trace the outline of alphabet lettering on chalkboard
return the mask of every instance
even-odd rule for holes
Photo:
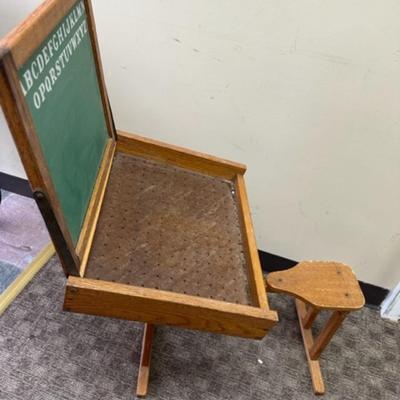
[[[84,4],[81,0],[73,9],[51,37],[47,41],[27,67],[24,67],[24,71],[20,83],[24,96],[27,96],[33,88],[32,98],[35,108],[39,109],[46,100],[47,96],[51,92],[59,77],[88,31],[87,22],[84,16]],[[54,62],[52,66],[47,66],[54,58]],[[66,40],[67,42],[61,50],[61,46]]]

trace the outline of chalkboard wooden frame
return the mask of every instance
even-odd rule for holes
[[[40,6],[23,22],[0,42],[0,79],[1,101],[7,121],[10,127],[33,192],[40,192],[44,194],[48,205],[51,209],[73,263],[67,267],[63,261],[63,265],[66,275],[72,274],[78,276],[81,264],[85,259],[90,248],[90,239],[93,234],[95,223],[101,203],[101,197],[106,184],[107,172],[110,168],[115,147],[116,134],[105,86],[103,71],[99,51],[92,7],[90,0],[84,0],[91,45],[94,57],[99,88],[109,137],[92,195],[76,246],[75,246],[68,228],[42,151],[34,125],[20,86],[17,71],[38,47],[54,28],[69,12],[78,0],[47,0]],[[55,234],[49,229],[51,235],[56,247],[59,240],[59,235]]]
[[[68,278],[64,303],[64,309],[68,311],[142,321],[148,324],[147,332],[152,332],[151,324],[163,324],[251,338],[261,339],[278,320],[276,312],[269,309],[250,213],[244,180],[245,166],[240,164],[146,138],[115,130],[105,86],[93,16],[90,0],[84,1],[96,71],[107,128],[108,137],[78,241],[74,244],[61,208],[49,170],[47,166],[31,116],[19,82],[18,67],[22,65],[75,4],[77,0],[47,0],[25,21],[5,38],[0,45],[0,102],[12,133],[38,205],[41,211],[61,261],[65,273]],[[107,281],[100,279],[89,279],[85,274],[89,261],[96,228],[116,153],[122,153],[178,167],[220,179],[229,180],[233,188],[241,234],[243,251],[246,262],[248,283],[251,300],[248,304],[236,304],[210,298]],[[149,353],[151,335],[145,335],[139,378],[138,394],[143,395],[147,389]]]

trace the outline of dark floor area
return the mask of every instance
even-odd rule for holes
[[[53,258],[0,318],[0,400],[87,400],[91,399],[112,400],[133,399],[140,348],[142,324],[68,313],[61,311],[65,281],[58,260]],[[293,303],[288,297],[270,295],[271,307],[279,312],[280,322],[262,341],[256,341],[166,327],[157,328],[155,337],[148,399],[203,400],[231,399],[235,400],[314,399]],[[352,400],[359,399],[399,400],[400,396],[400,325],[381,320],[377,311],[366,308],[349,316],[322,356],[322,367],[328,393],[322,399]]]

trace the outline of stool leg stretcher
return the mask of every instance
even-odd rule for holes
[[[318,359],[320,355],[325,348],[329,343],[334,334],[341,324],[349,312],[341,311],[334,311],[320,333],[315,340],[314,345],[309,350],[311,359]]]

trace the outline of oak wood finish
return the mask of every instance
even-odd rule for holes
[[[307,310],[306,314],[302,322],[303,326],[307,329],[311,327],[320,310],[310,305]]]
[[[46,0],[36,9],[19,25],[0,41],[0,48],[8,48],[11,52],[17,69],[22,66],[25,62],[62,19],[70,10],[77,0]]]
[[[234,179],[237,174],[245,174],[246,168],[244,165],[221,159],[213,156],[183,148],[133,134],[120,131],[117,131],[117,150],[126,153],[145,157],[203,173],[209,175],[222,177],[230,180]]]
[[[74,272],[68,279],[64,304],[65,310],[146,322],[138,394],[143,393],[148,381],[151,341],[153,333],[153,324],[162,324],[250,338],[261,339],[278,320],[276,312],[269,310],[265,292],[260,291],[262,280],[261,269],[259,264],[243,177],[246,169],[244,165],[123,132],[116,134],[108,101],[100,57],[92,8],[90,0],[84,0],[88,25],[104,113],[110,138],[105,151],[79,239],[75,248],[49,173],[26,101],[22,93],[17,72],[76,3],[76,0],[47,0],[0,43],[0,101],[33,190],[42,193],[50,201],[52,215],[50,223],[56,222],[74,262]],[[250,306],[160,290],[80,277],[84,275],[106,190],[109,186],[109,178],[115,151],[139,156],[210,176],[235,182],[241,213],[245,214],[242,221],[242,233],[247,249],[254,302]],[[63,265],[67,261],[60,256]],[[67,275],[71,272],[64,269]]]
[[[116,146],[114,141],[110,139],[107,144],[104,153],[95,184],[89,204],[76,249],[78,256],[81,261],[80,268],[80,276],[83,278],[92,245],[94,235],[103,201],[111,169]]]
[[[38,190],[43,191],[46,196],[50,201],[52,209],[65,240],[69,251],[74,260],[75,266],[79,265],[79,261],[76,255],[72,239],[63,215],[60,204],[57,197],[54,186],[45,161],[38,138],[36,134],[31,116],[29,112],[20,86],[15,64],[9,49],[3,48],[0,53],[0,101],[4,114],[13,137],[20,157],[29,180],[32,191]],[[62,259],[61,261],[66,275],[68,274]],[[80,275],[77,269],[73,274]],[[56,241],[56,237],[51,238]]]
[[[154,332],[154,325],[145,323],[142,343],[141,355],[138,375],[137,382],[137,388],[136,393],[138,397],[143,397],[147,395],[149,378],[150,373],[151,351]]]
[[[310,358],[313,360],[318,359],[320,355],[325,348],[329,343],[331,339],[336,331],[341,325],[343,321],[347,316],[348,312],[344,311],[334,311],[325,325],[322,330],[317,337],[313,345],[309,350]]]
[[[236,196],[231,193],[237,191],[233,183],[221,178],[209,176],[161,162],[123,153],[117,152],[114,158],[112,168],[85,275],[88,278],[152,288],[247,305],[259,306],[252,296],[249,272],[250,266],[244,255],[244,234],[240,226],[240,212]]]
[[[239,174],[235,177],[236,189],[236,194],[240,210],[239,214],[241,219],[242,229],[242,237],[245,250],[245,255],[247,259],[249,279],[251,287],[254,302],[261,308],[268,308],[268,303],[266,293],[266,289],[260,263],[251,216],[243,175]]]
[[[269,274],[267,278],[268,286],[271,291],[284,292],[295,296],[319,309],[351,311],[360,309],[365,305],[365,300],[356,277],[351,268],[347,265],[341,263],[328,261],[302,261],[294,267],[284,271],[273,272]]]
[[[296,308],[299,321],[300,328],[303,340],[306,355],[312,382],[314,393],[318,395],[321,395],[325,393],[325,388],[320,367],[319,360],[314,360],[310,358],[309,350],[313,345],[314,342],[312,333],[311,328],[305,328],[303,324],[303,320],[306,316],[306,306],[304,302],[299,299],[295,299]]]
[[[271,291],[285,293],[295,296],[296,307],[302,336],[315,394],[323,394],[325,390],[318,359],[349,312],[360,309],[364,304],[365,300],[355,275],[349,266],[335,262],[313,261],[303,261],[288,270],[270,273],[267,277],[266,284]],[[314,342],[311,327],[320,310],[332,310],[332,314]]]
[[[64,305],[64,310],[88,314],[114,317],[123,319],[147,322],[157,325],[165,324],[186,328],[257,339],[263,338],[269,330],[278,320],[276,312],[264,309],[197,297],[154,289],[144,288],[134,286],[70,276],[68,279]]]

